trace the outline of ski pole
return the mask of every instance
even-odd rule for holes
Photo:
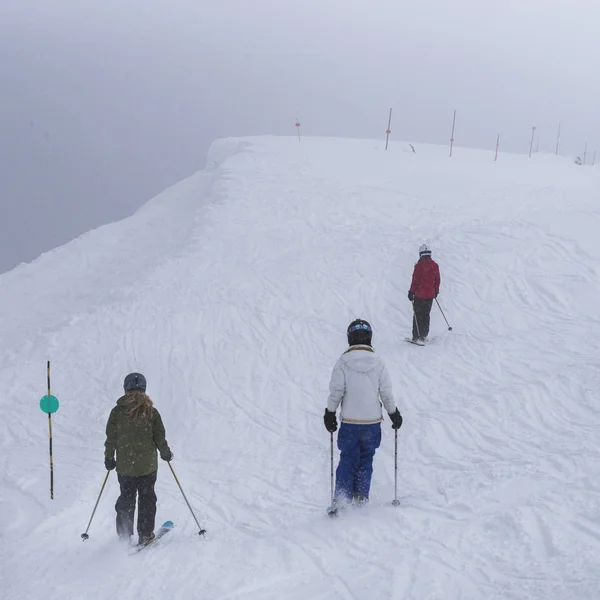
[[[105,477],[99,494],[97,499],[91,516],[85,532],[81,534],[83,541],[89,539],[88,532],[94,516],[101,497],[107,481],[110,472],[108,469]]]
[[[448,326],[448,330],[451,331],[452,331],[452,327],[450,326],[438,301],[436,297],[435,299],[436,303],[438,306],[442,315]]]
[[[395,462],[394,483],[395,489],[394,498],[393,503],[392,501],[393,506],[398,506],[400,503],[397,496],[397,482],[398,460],[398,431],[396,428],[395,433]]]
[[[417,337],[419,338],[421,337],[420,334],[416,312],[414,304],[414,300],[410,303],[412,304],[413,312],[413,317],[415,324],[417,332]]]
[[[176,475],[170,462],[170,460],[168,463],[172,473],[183,496],[185,501],[186,502],[195,521],[199,529],[198,534],[202,536],[206,534],[206,530],[201,527],[184,492],[180,483]]]
[[[331,490],[330,495],[331,493],[331,502],[330,506],[334,507],[333,506],[334,498],[334,457],[333,436],[333,432],[330,432],[330,480],[331,484],[330,486]]]

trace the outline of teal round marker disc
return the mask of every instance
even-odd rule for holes
[[[59,403],[58,399],[54,396],[50,395],[51,396],[45,395],[47,396],[42,397],[40,401],[40,408],[43,412],[48,413],[55,413],[59,407]]]

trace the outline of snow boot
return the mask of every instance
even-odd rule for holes
[[[155,536],[154,532],[153,532],[148,535],[144,535],[140,534],[139,537],[138,541],[138,545],[144,545],[146,544],[155,538]]]

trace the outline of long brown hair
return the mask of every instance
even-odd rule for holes
[[[127,415],[132,420],[136,420],[139,418],[149,421],[152,419],[153,413],[153,402],[146,394],[144,391],[137,389],[126,392],[125,396],[129,408]]]

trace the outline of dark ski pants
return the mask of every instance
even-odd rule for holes
[[[432,308],[433,298],[429,299],[421,299],[415,297],[413,303],[414,310],[413,319],[413,329],[412,334],[413,340],[420,338],[424,339],[428,336],[430,325],[430,313]]]
[[[337,502],[346,503],[360,495],[368,500],[370,490],[373,467],[373,457],[381,442],[381,423],[361,425],[342,422],[338,433],[337,444],[340,451],[340,460],[336,472],[336,484],[334,498]]]
[[[154,532],[157,497],[154,488],[157,476],[157,472],[142,476],[125,476],[118,474],[118,480],[120,485],[121,493],[116,503],[115,508],[117,513],[116,522],[117,533],[121,537],[128,537],[133,535],[133,527],[136,502],[136,496],[139,496],[138,505],[137,531],[140,537],[145,537]]]

